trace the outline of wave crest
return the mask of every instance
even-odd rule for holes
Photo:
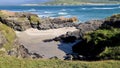
[[[60,12],[57,14],[62,15],[67,15],[69,13],[65,12]]]
[[[35,9],[30,9],[27,11],[34,12],[38,10]]]

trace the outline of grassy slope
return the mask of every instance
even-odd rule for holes
[[[72,5],[76,5],[88,3],[120,3],[120,1],[116,1],[106,0],[68,0],[70,1],[64,0],[55,0],[48,2],[44,3],[44,4],[55,5],[67,4],[68,6],[68,4]]]
[[[119,68],[120,64],[120,61],[108,60],[110,61],[96,61],[92,62],[80,61],[68,61],[56,60],[52,59],[54,60],[45,60],[41,59],[37,60],[25,59],[19,59],[12,57],[0,57],[0,68]]]
[[[7,51],[8,50],[12,48],[12,45],[14,45],[14,43],[16,36],[14,31],[12,31],[14,30],[9,27],[5,25],[0,22],[0,30],[5,37],[7,41],[3,46],[3,49],[4,47]],[[0,52],[1,52],[1,51],[0,50]]]

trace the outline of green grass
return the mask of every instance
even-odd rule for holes
[[[0,24],[0,30],[5,37],[7,41],[3,46],[6,50],[10,50],[13,46],[11,45],[14,45],[14,40],[15,42],[16,35],[14,31],[14,30],[7,26],[1,23]]]
[[[41,59],[35,59],[37,60],[29,59],[19,59],[21,58],[17,59],[19,58],[9,57],[0,57],[0,68],[119,68],[120,66],[120,61],[111,60],[105,61],[94,61],[90,62],[84,61],[69,61],[57,60],[51,59],[53,60]]]
[[[100,29],[93,32],[90,32],[85,35],[84,38],[85,40],[86,38],[87,42],[92,41],[94,41],[95,45],[96,44],[100,41],[106,41],[111,38],[117,35],[118,34],[120,34],[120,29],[118,28],[112,28],[110,29]]]
[[[35,16],[30,16],[30,20],[33,24],[37,24],[40,20],[40,18]]]

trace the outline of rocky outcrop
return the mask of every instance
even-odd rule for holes
[[[27,29],[31,27],[30,24],[30,20],[29,22],[28,17],[32,15],[33,16],[37,16],[37,15],[29,13],[24,13],[12,12],[4,10],[1,10],[0,13],[0,21],[10,27],[14,29],[15,30],[22,31]]]
[[[14,30],[23,31],[27,29],[33,27],[31,28],[36,28],[40,30],[55,29],[57,28],[68,27],[74,26],[76,24],[73,22],[77,22],[78,20],[76,17],[68,18],[61,17],[52,19],[50,18],[39,18],[36,14],[21,12],[12,12],[4,10],[0,10],[0,21],[10,27],[14,29]]]
[[[74,41],[79,39],[80,40],[81,40],[85,33],[96,30],[100,28],[102,28],[100,27],[104,24],[104,20],[91,20],[93,21],[84,22],[86,23],[81,23],[77,25],[75,25],[78,30],[73,32],[68,32],[64,35],[62,35],[53,39],[56,41],[60,41],[67,42],[74,42]]]
[[[17,43],[17,47],[16,45],[15,48],[13,48],[7,52],[9,54],[7,55],[14,56],[20,58],[28,58],[37,59],[35,58],[39,59],[37,58],[43,58],[43,57],[36,53],[30,53],[28,49],[23,46],[25,45],[21,45]]]
[[[88,21],[84,23],[79,24],[76,28],[82,30],[80,31],[87,33],[85,32],[93,31],[98,29],[104,24],[104,20],[90,20],[92,21]]]
[[[29,50],[25,48],[24,45],[21,45],[17,47],[17,52],[16,50],[17,54],[16,52],[17,57],[28,58],[32,58],[33,59],[37,58],[41,58],[43,57],[36,53],[31,53],[28,51]]]
[[[37,25],[39,25],[38,28],[40,30],[55,29],[58,28],[68,27],[72,27],[76,24],[74,23],[73,22],[73,21],[66,20],[66,17],[64,21],[64,19],[56,18],[52,19],[48,18],[45,18],[41,20],[41,22]]]
[[[120,21],[120,14],[117,14],[113,15],[105,19],[105,23],[102,25],[104,29],[105,28],[112,28],[110,27],[120,28],[120,23],[119,25]]]

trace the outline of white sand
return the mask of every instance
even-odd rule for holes
[[[20,43],[24,45],[30,52],[35,52],[41,55],[44,55],[44,58],[49,58],[55,56],[56,56],[61,59],[63,59],[63,57],[64,57],[66,53],[70,53],[71,51],[72,44],[71,46],[71,44],[67,45],[66,43],[66,45],[62,44],[59,42],[52,41],[50,42],[43,42],[43,40],[50,39],[52,39],[56,37],[66,33],[66,32],[71,31],[71,32],[77,30],[75,27],[66,27],[57,29],[44,30],[40,30],[34,29],[32,28],[27,30],[23,32],[20,32],[16,31],[16,33],[19,39]]]

